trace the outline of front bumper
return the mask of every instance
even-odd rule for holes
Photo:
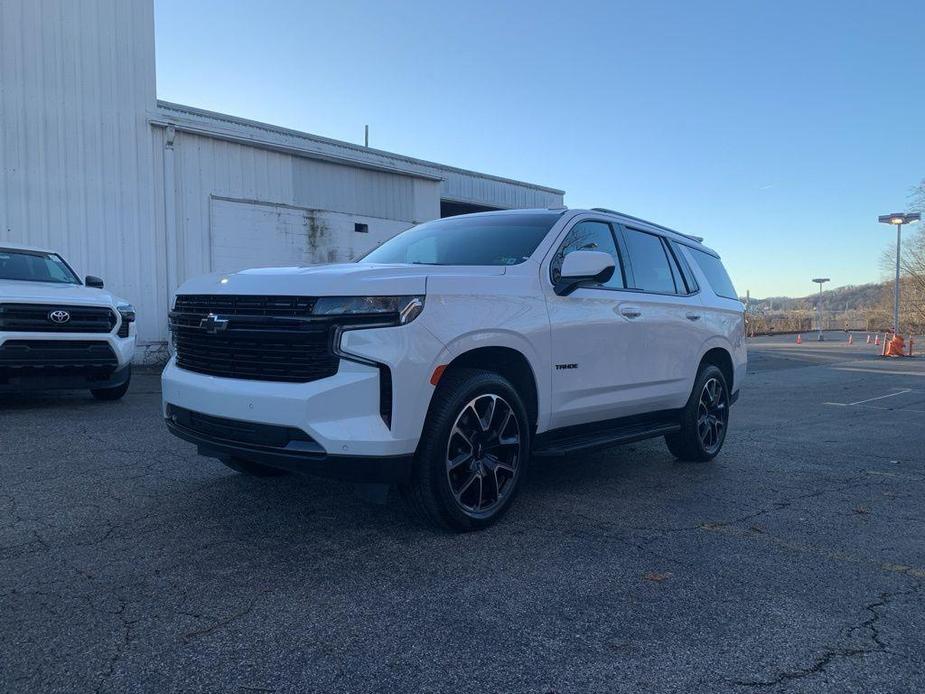
[[[356,456],[330,455],[316,442],[294,430],[281,427],[203,416],[198,413],[168,405],[166,424],[170,432],[182,439],[197,445],[199,455],[220,459],[238,457],[272,467],[300,473],[354,482],[391,484],[404,482],[410,479],[413,455],[383,456]],[[287,431],[297,432],[294,436]]]
[[[84,333],[60,334],[20,332],[0,332],[0,392],[17,392],[59,389],[101,389],[119,387],[130,377],[136,337],[121,338],[114,334]]]
[[[436,365],[450,361],[444,346],[415,321],[403,327],[357,330],[343,333],[342,350],[370,362],[368,364],[341,357],[335,375],[307,382],[280,382],[215,376],[180,368],[172,357],[162,375],[163,413],[167,418],[167,407],[172,405],[215,417],[294,428],[304,432],[330,455],[380,458],[413,454],[416,449],[434,387],[428,380]],[[389,423],[384,420],[380,406],[383,395],[380,389],[380,364],[388,367],[392,382],[391,415]]]

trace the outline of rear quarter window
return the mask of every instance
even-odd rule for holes
[[[738,300],[738,296],[731,280],[720,259],[703,251],[697,249],[691,248],[691,254],[694,259],[706,277],[712,289],[717,296]]]

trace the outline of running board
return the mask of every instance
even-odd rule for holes
[[[614,420],[600,423],[596,426],[569,427],[564,429],[551,431],[537,436],[533,452],[533,456],[542,457],[564,456],[572,453],[634,442],[680,431],[678,415],[661,417],[656,420],[644,421],[632,421],[635,418],[626,418],[630,421]]]

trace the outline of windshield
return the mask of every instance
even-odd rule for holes
[[[61,257],[56,254],[51,254],[32,251],[25,251],[0,248],[0,279],[73,284],[80,284],[78,277],[74,274]]]
[[[516,265],[527,260],[560,216],[560,213],[546,212],[449,217],[425,223],[407,230],[390,239],[358,261],[367,263],[449,265],[478,265],[483,266]]]

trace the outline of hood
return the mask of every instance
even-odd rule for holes
[[[0,279],[0,304],[4,301],[10,301],[18,303],[56,303],[76,305],[86,305],[114,307],[120,303],[128,303],[103,289],[90,288],[80,285],[46,282],[11,280]]]
[[[367,263],[348,263],[313,266],[264,268],[251,269],[230,273],[215,273],[187,281],[177,290],[177,294],[227,294],[325,296],[355,296],[420,295],[425,293],[427,277],[435,275],[468,277],[504,275],[505,267],[477,267],[410,265],[387,265]]]

